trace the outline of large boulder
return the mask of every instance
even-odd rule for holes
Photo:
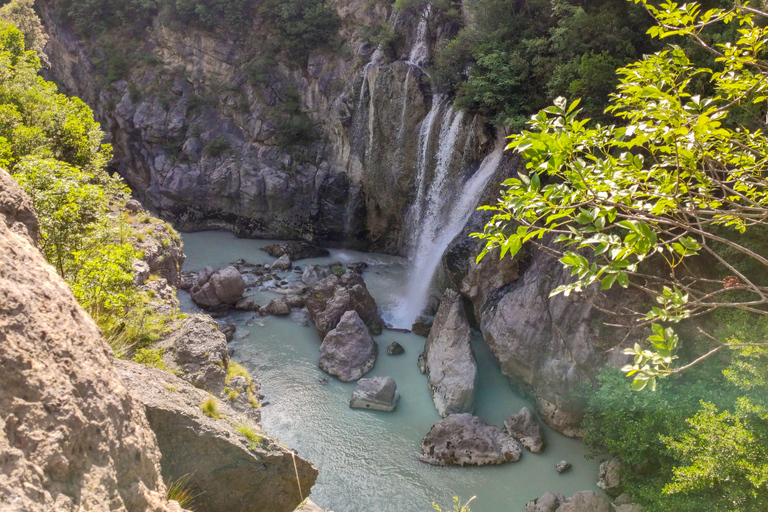
[[[285,299],[277,298],[276,299],[272,299],[264,309],[268,313],[275,316],[288,316],[291,312],[291,307]]]
[[[306,304],[310,317],[315,324],[316,329],[322,338],[335,327],[346,312],[354,310],[366,325],[372,334],[381,334],[384,324],[378,312],[377,304],[365,285],[364,281],[360,275],[347,270],[342,276],[330,275],[314,284],[308,294]]]
[[[308,265],[303,272],[301,278],[302,282],[306,284],[311,286],[332,274],[331,270],[328,266],[322,265]]]
[[[284,242],[277,242],[261,249],[277,259],[286,254],[292,261],[308,258],[315,258],[329,256],[329,250],[304,242],[296,241],[288,241]]]
[[[601,463],[599,468],[597,486],[608,494],[615,497],[619,496],[623,492],[622,475],[624,468],[623,462],[618,457]]]
[[[397,389],[396,383],[392,377],[374,377],[369,379],[360,379],[357,384],[350,402],[350,408],[356,408],[371,409],[389,412],[394,410],[399,396]]]
[[[612,512],[612,507],[610,502],[605,498],[592,491],[580,491],[565,500],[556,510],[556,512]]]
[[[218,395],[223,392],[227,375],[225,368],[228,363],[227,343],[225,334],[219,330],[218,326],[209,315],[195,314],[186,318],[178,330],[167,340],[163,342],[167,349],[164,356],[172,368],[178,369],[185,380],[196,386]]]
[[[114,357],[92,319],[77,303],[68,286],[47,262],[35,245],[38,229],[37,219],[27,196],[4,170],[0,170],[0,474],[0,510],[33,512],[97,510],[150,511],[180,511],[178,504],[167,502],[166,490],[160,475],[160,453],[142,407],[128,392],[114,372]]]
[[[242,276],[236,267],[231,266],[214,272],[209,267],[199,275],[196,283],[190,290],[192,300],[199,306],[203,308],[217,308],[223,306],[233,305],[242,297],[246,287]]]
[[[270,267],[270,271],[286,271],[292,269],[292,262],[290,258],[287,254],[284,254],[278,258]]]
[[[525,512],[555,512],[561,504],[565,501],[565,497],[561,494],[552,492],[548,492],[538,498],[527,503]]]
[[[476,465],[499,464],[518,461],[521,457],[523,449],[519,442],[509,436],[496,426],[489,425],[479,418],[470,414],[453,414],[437,422],[422,441],[420,460],[433,465]]]
[[[545,445],[543,430],[534,413],[525,406],[519,412],[510,416],[504,423],[504,430],[511,436],[520,441],[523,446],[533,453],[539,453],[544,449]]]
[[[176,481],[188,474],[188,487],[195,496],[194,505],[196,512],[242,511],[279,512],[293,510],[309,493],[317,477],[317,469],[303,458],[294,455],[280,443],[271,439],[245,416],[230,407],[223,401],[216,401],[216,411],[203,412],[203,404],[213,399],[210,394],[191,385],[166,371],[146,367],[122,360],[117,365],[120,377],[131,392],[143,405],[162,454],[161,462],[163,474],[167,479]],[[242,433],[247,428],[251,433],[251,440]]]
[[[426,342],[423,356],[431,393],[438,412],[443,418],[452,414],[472,411],[473,406],[475,382],[477,371],[477,363],[470,344],[470,327],[465,314],[461,297],[454,290],[446,289],[433,325]]]
[[[320,348],[320,356],[319,367],[327,373],[336,376],[341,380],[347,382],[356,380],[373,368],[377,358],[378,346],[371,336],[366,326],[355,311],[346,311],[334,329],[326,335]]]

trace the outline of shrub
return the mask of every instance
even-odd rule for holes
[[[162,358],[164,352],[164,348],[160,348],[158,349],[141,349],[137,350],[133,358],[133,361],[147,366],[165,370],[168,368]]]
[[[230,143],[223,137],[218,137],[210,140],[204,147],[204,152],[208,155],[215,158],[219,157],[230,149]]]
[[[230,362],[227,371],[227,377],[226,382],[228,383],[232,378],[236,376],[240,376],[244,377],[249,385],[252,383],[252,378],[249,373],[247,369],[238,363]]]

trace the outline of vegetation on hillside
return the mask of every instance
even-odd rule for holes
[[[77,98],[69,98],[57,92],[55,85],[44,80],[37,73],[41,65],[38,52],[25,50],[25,37],[14,25],[0,20],[0,166],[8,170],[30,196],[40,219],[41,247],[47,259],[68,283],[79,302],[94,318],[118,353],[125,353],[129,348],[157,339],[164,323],[146,304],[150,298],[134,286],[132,263],[140,255],[131,243],[136,239],[123,208],[129,192],[120,179],[107,174],[105,166],[111,157],[111,146],[102,144],[103,134],[89,107]],[[30,4],[25,0],[16,0],[0,11],[0,16],[7,12],[19,13],[17,7]]]
[[[552,294],[607,290],[617,285],[634,290],[646,300],[614,302],[615,326],[630,334],[648,331],[647,341],[623,351],[634,358],[623,370],[633,381],[604,373],[599,390],[590,394],[590,407],[585,424],[589,442],[598,450],[608,450],[632,465],[628,478],[631,494],[652,512],[705,510],[756,512],[768,508],[768,294],[764,235],[768,222],[768,182],[765,177],[768,142],[762,123],[744,122],[741,113],[768,107],[768,65],[762,59],[768,39],[767,14],[739,4],[729,9],[702,10],[699,5],[666,3],[657,7],[638,0],[659,22],[648,31],[659,38],[685,36],[714,57],[713,68],[695,64],[683,48],[672,46],[619,69],[619,85],[606,111],[622,122],[615,125],[590,124],[575,103],[561,98],[532,118],[529,131],[511,137],[510,146],[526,158],[528,171],[504,182],[506,188],[484,233],[476,234],[488,243],[482,255],[499,246],[502,256],[516,254],[525,243],[533,243],[556,255],[574,277],[573,282],[555,289]],[[726,25],[720,34],[734,34],[731,40],[710,46],[705,33],[714,24]],[[539,239],[555,234],[555,244],[541,245]],[[632,394],[647,388],[657,393]]]

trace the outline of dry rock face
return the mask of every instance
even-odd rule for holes
[[[160,453],[142,408],[129,394],[114,372],[112,355],[92,320],[78,305],[66,284],[46,262],[31,238],[37,234],[37,222],[28,200],[5,171],[0,170],[0,509],[6,511],[58,511],[105,510],[145,512],[180,510],[178,505],[167,503],[159,465]]]
[[[509,436],[495,426],[489,425],[479,418],[470,414],[453,414],[436,423],[422,441],[420,460],[433,465],[476,465],[499,464],[518,461],[522,456],[523,449],[519,442]]]
[[[228,362],[226,335],[218,329],[218,325],[207,315],[198,314],[189,316],[166,343],[170,347],[165,356],[174,368],[178,368],[183,373],[184,379],[199,387],[217,395],[222,393],[227,375],[225,368]]]
[[[525,407],[517,413],[510,416],[504,423],[504,429],[506,433],[520,441],[523,446],[534,453],[539,453],[544,449],[545,445],[543,430],[534,413]]]
[[[317,477],[317,469],[302,457],[294,456],[301,486],[300,494],[294,470],[294,458],[289,450],[273,440],[248,421],[247,417],[220,401],[217,408],[220,418],[212,418],[202,412],[202,403],[211,398],[209,394],[192,386],[169,372],[145,367],[126,361],[120,361],[117,365],[118,373],[130,391],[144,406],[149,423],[155,433],[162,457],[160,462],[165,479],[176,480],[189,473],[189,486],[197,496],[194,503],[196,512],[246,511],[281,512],[293,510],[309,492]],[[237,425],[248,424],[264,440],[255,444],[237,432]]]
[[[378,346],[369,333],[368,329],[355,311],[347,311],[342,317],[335,329],[327,334],[320,348],[320,356],[319,367],[325,372],[335,376],[344,382],[355,381],[374,367],[378,353]]]
[[[368,379],[359,379],[350,402],[350,408],[357,408],[377,410],[389,412],[394,410],[399,396],[397,389],[396,383],[392,377],[375,377]]]
[[[438,412],[444,418],[450,414],[472,412],[477,365],[470,343],[470,328],[464,310],[461,298],[455,291],[448,289],[444,294],[436,317],[426,342],[423,355],[431,393]]]
[[[336,326],[347,311],[355,311],[371,333],[375,335],[382,332],[383,322],[378,312],[377,304],[365,285],[361,275],[348,270],[342,276],[331,275],[315,283],[310,290],[306,300],[306,304],[310,317],[314,323],[318,332],[323,339]]]

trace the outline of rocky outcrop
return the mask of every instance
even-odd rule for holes
[[[277,242],[261,249],[277,259],[285,255],[292,261],[309,258],[316,258],[328,256],[330,254],[328,250],[305,242],[295,241],[289,241],[285,242]]]
[[[360,379],[357,384],[350,402],[350,407],[377,410],[389,412],[394,411],[399,395],[397,389],[396,382],[390,377],[375,377],[368,379]]]
[[[166,340],[162,344],[166,349],[164,356],[171,368],[178,369],[185,380],[216,395],[221,395],[224,389],[227,375],[226,366],[229,360],[227,352],[227,343],[225,334],[219,331],[217,324],[208,315],[196,314],[186,318],[178,329]]]
[[[154,511],[180,511],[178,504],[169,504],[165,497],[166,490],[160,475],[160,452],[141,406],[133,399],[114,372],[112,354],[91,318],[79,307],[66,284],[46,262],[34,243],[38,229],[37,220],[25,195],[5,171],[0,170],[0,342],[0,502],[1,510],[33,512],[95,510]]]
[[[599,468],[597,486],[608,494],[615,497],[619,496],[623,491],[622,476],[625,469],[624,463],[617,457],[602,463]]]
[[[293,510],[309,493],[317,477],[317,468],[270,438],[244,416],[221,401],[217,401],[214,410],[203,411],[203,404],[213,399],[208,393],[192,386],[168,372],[121,360],[117,365],[120,377],[131,392],[143,405],[150,425],[155,433],[162,457],[160,461],[164,477],[175,481],[188,474],[188,485],[195,497],[194,504],[196,512],[208,512],[257,510],[261,512],[283,512]],[[299,489],[294,468],[294,460],[301,488]]]
[[[565,501],[565,497],[561,494],[552,492],[548,492],[538,498],[527,503],[525,512],[556,512],[559,506]]]
[[[456,413],[471,412],[473,407],[474,391],[477,370],[477,364],[470,343],[470,328],[465,315],[461,298],[455,291],[448,289],[444,294],[424,349],[424,359],[431,393],[438,412],[443,417]]]
[[[292,262],[290,258],[286,253],[277,259],[270,267],[270,271],[286,271],[292,269]]]
[[[507,435],[498,428],[487,424],[478,417],[468,414],[453,414],[436,423],[422,441],[420,460],[433,465],[476,465],[499,464],[518,461],[522,456],[522,446],[515,440]]]
[[[611,504],[608,500],[592,491],[580,491],[568,498],[557,508],[555,512],[612,512],[612,508]]]
[[[378,353],[378,346],[369,333],[368,329],[355,311],[346,311],[334,329],[326,335],[320,348],[320,356],[319,367],[325,372],[335,376],[344,382],[355,381],[374,367]]]
[[[216,308],[224,306],[233,305],[241,298],[245,289],[245,283],[240,273],[236,267],[231,266],[220,270],[216,271],[209,267],[200,273],[197,280],[190,290],[192,300],[199,306],[205,308]]]
[[[305,303],[310,316],[322,339],[335,327],[347,311],[355,311],[365,324],[373,335],[382,333],[383,322],[379,314],[377,305],[367,288],[361,276],[351,271],[346,271],[342,276],[331,275],[317,282],[310,290]]]
[[[533,453],[539,453],[544,449],[545,445],[543,430],[534,413],[524,406],[519,412],[510,416],[504,423],[504,431],[511,436],[521,442],[523,446]]]

